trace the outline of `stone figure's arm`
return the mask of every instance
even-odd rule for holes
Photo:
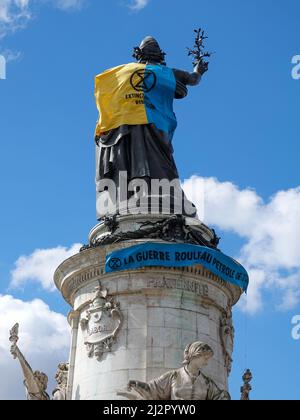
[[[149,383],[149,387],[151,391],[151,394],[155,397],[152,399],[157,400],[171,400],[172,388],[172,380],[173,380],[176,373],[175,371],[171,371],[154,380]]]
[[[223,390],[224,391],[219,390],[219,393],[215,394],[215,397],[212,399],[214,400],[231,401],[231,397],[229,393],[228,392]]]
[[[140,396],[142,400],[171,400],[171,386],[173,374],[175,372],[168,372],[162,376],[147,383],[142,382],[134,380],[131,380],[128,385],[128,392],[134,391]]]
[[[232,399],[231,398],[230,394],[226,391],[222,390],[216,385],[214,381],[208,378],[205,379],[209,382],[208,385],[208,391],[207,400],[224,400],[229,401]]]
[[[139,397],[143,400],[149,400],[154,399],[151,393],[151,390],[148,384],[140,381],[134,380],[130,380],[128,384],[128,391],[131,392],[133,391],[138,394]]]
[[[20,350],[17,345],[12,345],[11,348],[11,354],[16,357],[19,361],[23,372],[24,378],[24,383],[27,389],[28,395],[32,394],[37,395],[41,394],[41,390],[35,379],[34,374],[32,369]]]

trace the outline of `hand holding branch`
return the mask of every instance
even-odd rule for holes
[[[200,28],[193,31],[196,33],[195,43],[192,49],[188,47],[188,56],[192,56],[194,60],[193,63],[196,72],[202,75],[206,72],[208,71],[209,62],[204,59],[211,57],[211,53],[207,52],[204,51],[205,45],[204,47],[204,42],[208,37],[205,36],[205,31]]]

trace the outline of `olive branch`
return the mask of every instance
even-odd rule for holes
[[[196,34],[195,42],[193,48],[187,48],[188,52],[188,56],[192,56],[194,61],[193,62],[193,66],[200,65],[201,73],[205,73],[208,69],[209,62],[204,59],[209,58],[210,58],[212,54],[208,52],[205,52],[205,48],[204,41],[209,37],[205,36],[205,31],[201,28],[193,30]]]

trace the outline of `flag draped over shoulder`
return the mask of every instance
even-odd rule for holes
[[[177,125],[177,121],[173,109],[173,103],[176,86],[176,80],[172,69],[161,65],[149,65],[137,63],[131,63],[110,69],[96,76],[95,81],[95,94],[96,102],[99,113],[99,118],[96,129],[95,135],[98,136],[122,125],[140,125],[153,123],[158,129],[163,131],[168,134],[171,141]]]

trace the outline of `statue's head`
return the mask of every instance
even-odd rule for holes
[[[42,390],[46,391],[48,384],[48,378],[46,374],[42,372],[38,371],[35,371],[34,373],[34,377],[38,382],[40,385],[42,389]]]
[[[143,63],[151,62],[152,63],[165,65],[165,53],[161,49],[156,39],[151,36],[146,36],[148,37],[144,38],[139,47],[135,47],[133,56],[138,62]]]
[[[199,366],[199,368],[205,367],[210,359],[213,357],[214,353],[211,347],[208,345],[202,342],[194,342],[196,343],[189,344],[186,348],[184,352],[184,356],[183,365],[189,365],[191,361],[198,362]]]

